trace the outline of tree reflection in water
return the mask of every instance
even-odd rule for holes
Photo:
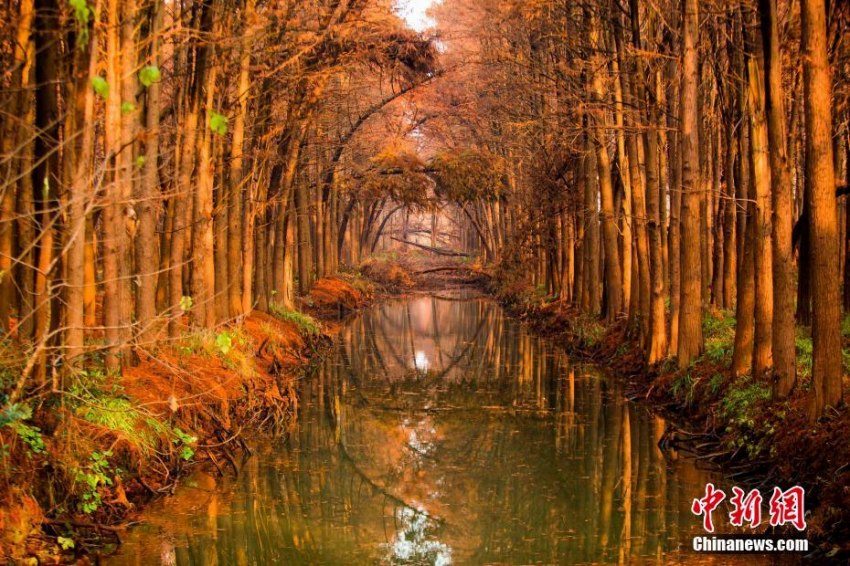
[[[689,511],[690,500],[717,477],[695,468],[690,460],[663,453],[656,447],[665,422],[624,398],[620,380],[607,379],[590,368],[570,363],[566,355],[527,332],[489,300],[458,296],[414,298],[381,304],[361,314],[341,331],[335,353],[301,382],[299,421],[287,438],[264,440],[239,477],[209,492],[188,487],[147,514],[145,527],[136,529],[114,563],[157,564],[165,543],[176,564],[412,564],[697,562],[730,563],[729,557],[694,556],[689,551],[690,538],[701,526]]]

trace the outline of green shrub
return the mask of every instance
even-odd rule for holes
[[[807,380],[811,378],[811,374],[813,359],[813,347],[812,338],[806,329],[798,328],[796,333],[795,340],[797,364],[797,374],[799,378]]]
[[[23,422],[32,418],[32,410],[28,405],[15,403],[6,407],[0,415],[0,426],[5,426],[13,430],[18,437],[28,448],[27,456],[30,457],[34,454],[41,454],[45,452],[46,446],[42,437],[40,428]]]
[[[75,414],[84,421],[111,430],[144,453],[148,454],[155,450],[160,439],[167,429],[166,425],[133,405],[126,395],[119,379],[108,376],[99,368],[95,367],[77,373],[69,390],[69,403]]]
[[[111,466],[107,459],[112,456],[112,452],[108,450],[103,452],[94,451],[90,456],[88,463],[82,468],[75,471],[75,483],[83,485],[83,491],[79,494],[78,509],[84,513],[92,514],[102,505],[102,496],[101,489],[106,486],[110,486],[114,483],[110,476]]]
[[[130,400],[124,397],[103,397],[86,399],[77,407],[76,414],[85,421],[108,429],[117,433],[131,444],[145,453],[150,453],[156,449],[160,437],[166,430],[166,426],[151,416],[143,414],[140,410],[133,406]]]

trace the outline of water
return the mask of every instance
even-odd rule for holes
[[[731,563],[729,555],[697,555],[690,551],[691,536],[702,534],[700,520],[689,512],[692,499],[702,494],[706,482],[724,483],[713,473],[698,469],[690,459],[657,449],[666,423],[643,406],[625,400],[622,382],[574,361],[547,342],[532,335],[489,300],[456,295],[440,297],[426,296],[384,303],[369,309],[343,328],[333,355],[300,382],[299,422],[286,438],[256,440],[257,450],[238,477],[218,482],[208,475],[196,473],[175,496],[152,505],[109,564],[511,564],[658,563]],[[765,563],[764,559],[750,556],[740,562]]]

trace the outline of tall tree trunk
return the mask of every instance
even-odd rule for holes
[[[793,213],[791,172],[788,157],[788,146],[786,130],[785,94],[782,84],[782,69],[777,7],[777,0],[759,0],[759,8],[765,57],[766,97],[772,189],[771,193],[773,210],[772,237],[774,301],[773,306],[773,396],[779,399],[787,397],[796,385],[796,364],[794,306],[795,297],[793,268],[792,229]]]
[[[24,279],[20,276],[21,268],[14,268],[13,260],[15,252],[15,218],[16,196],[24,190],[22,179],[30,178],[29,170],[16,167],[15,160],[6,159],[29,133],[18,120],[4,119],[4,126],[1,132],[0,146],[6,165],[2,171],[3,175],[2,196],[0,200],[0,278],[0,331],[11,331],[10,315],[15,295],[15,285]],[[22,0],[18,5],[17,22],[13,58],[12,87],[19,90],[12,98],[10,113],[26,124],[28,115],[25,109],[28,105],[30,74],[34,50],[31,37],[33,18],[35,12],[33,0]],[[26,160],[21,160],[23,166]]]
[[[810,250],[814,276],[811,282],[812,291],[813,387],[814,392],[811,415],[813,419],[820,417],[827,408],[842,403],[842,363],[840,321],[840,300],[838,262],[838,240],[832,138],[832,88],[827,48],[827,36],[825,0],[801,0],[803,80],[806,130],[806,177],[810,184],[808,193],[810,237]]]
[[[736,224],[738,203],[735,198],[736,191],[734,174],[736,141],[734,134],[734,124],[732,118],[732,102],[727,102],[727,107],[724,116],[724,140],[725,146],[723,167],[722,196],[724,200],[723,241],[724,246],[723,255],[723,308],[730,309],[734,307],[737,294],[736,280],[738,263],[737,256]]]
[[[90,78],[97,74],[97,26],[93,26],[88,43],[76,49],[75,82],[74,96],[76,107],[73,117],[74,131],[79,131],[79,142],[74,144],[73,158],[74,164],[68,164],[72,170],[69,186],[68,205],[69,215],[65,246],[67,251],[66,262],[66,330],[65,343],[68,368],[75,369],[79,357],[84,351],[84,330],[85,326],[84,305],[87,217],[92,198],[91,189],[93,182],[92,165],[94,142],[94,92],[90,85]]]
[[[172,197],[175,201],[173,223],[170,264],[169,301],[171,316],[169,323],[169,335],[173,337],[178,334],[185,305],[184,300],[183,276],[186,251],[186,244],[190,242],[190,232],[191,226],[187,219],[190,209],[189,204],[191,197],[190,189],[193,185],[192,180],[194,171],[196,138],[198,134],[199,103],[189,89],[187,93],[189,98],[183,123],[182,148],[175,189]]]
[[[679,367],[686,367],[702,352],[703,344],[701,306],[701,284],[700,239],[700,210],[699,157],[699,132],[696,120],[698,95],[698,59],[697,40],[699,32],[699,6],[697,0],[683,0],[683,61],[681,95],[682,190],[681,231],[681,280],[678,348],[677,352]]]
[[[227,266],[228,274],[227,303],[230,317],[236,317],[246,313],[242,299],[243,255],[243,194],[245,186],[245,174],[243,160],[245,148],[245,130],[251,82],[250,70],[251,58],[251,37],[250,33],[256,0],[245,0],[242,15],[242,36],[240,45],[239,70],[239,78],[237,84],[237,110],[234,118],[233,135],[231,142],[230,177],[227,186]]]
[[[205,100],[206,118],[197,138],[197,149],[196,178],[194,184],[192,239],[192,291],[193,307],[191,312],[193,325],[210,328],[216,324],[215,278],[213,212],[213,186],[214,182],[213,159],[213,138],[215,134],[209,124],[212,114],[217,71],[217,65],[212,61],[213,57],[211,50],[207,52],[205,64],[198,69],[198,89],[205,91]],[[202,95],[199,91],[198,98]]]
[[[300,296],[306,295],[312,286],[313,280],[313,257],[309,210],[310,206],[309,191],[305,181],[298,180],[295,190],[295,206],[298,241],[298,288]]]
[[[158,80],[147,86],[145,107],[144,163],[142,167],[142,179],[138,185],[139,193],[137,200],[138,230],[135,243],[136,263],[138,274],[138,284],[136,288],[136,313],[139,331],[136,342],[144,348],[152,338],[157,311],[157,294],[159,278],[159,256],[157,230],[160,209],[159,172],[159,154],[161,99],[161,88]],[[147,64],[158,67],[160,56],[160,36],[163,19],[163,5],[155,1],[151,6],[150,23],[150,51]]]
[[[765,93],[763,67],[763,45],[757,28],[753,30],[752,19],[747,16],[745,25],[748,51],[747,72],[751,146],[749,155],[755,191],[755,215],[752,219],[755,223],[754,254],[755,302],[754,319],[755,323],[752,376],[762,379],[772,367],[773,281],[771,237],[771,170],[769,160],[768,134],[765,110]]]
[[[598,16],[593,15],[591,19],[591,43],[596,46],[599,56],[594,57],[592,81],[592,99],[596,108],[592,116],[594,141],[602,214],[602,229],[605,258],[605,277],[607,297],[605,318],[609,321],[615,320],[623,311],[623,295],[621,266],[619,258],[618,232],[617,228],[610,160],[607,147],[607,118],[605,85],[602,73],[605,67],[601,59],[601,50],[603,46],[601,39],[601,27]]]

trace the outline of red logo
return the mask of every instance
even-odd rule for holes
[[[714,532],[714,527],[711,514],[714,510],[726,497],[725,493],[721,490],[716,490],[712,483],[707,483],[705,495],[702,499],[694,499],[691,510],[696,516],[703,515],[703,528],[708,532]]]
[[[769,504],[770,510],[770,526],[780,526],[790,523],[799,531],[803,531],[806,527],[804,507],[805,490],[799,486],[795,486],[783,492],[779,487],[775,487]]]
[[[806,530],[805,513],[805,489],[799,486],[795,486],[785,491],[775,486],[768,506],[769,524],[774,527],[790,524],[800,531]],[[730,524],[736,527],[742,527],[746,523],[753,529],[761,523],[763,497],[757,489],[753,489],[748,492],[736,486],[732,488],[733,496],[728,500],[732,508],[728,514]],[[706,532],[714,532],[715,528],[711,513],[727,498],[724,490],[716,489],[712,483],[707,483],[704,497],[693,500],[691,508],[692,514],[703,517],[703,527]]]
[[[761,504],[763,499],[759,491],[756,489],[751,490],[748,494],[744,495],[745,491],[736,486],[732,488],[734,494],[730,501],[733,506],[733,510],[729,513],[730,523],[734,526],[741,527],[745,521],[749,523],[750,527],[754,528],[760,524],[761,520]]]

